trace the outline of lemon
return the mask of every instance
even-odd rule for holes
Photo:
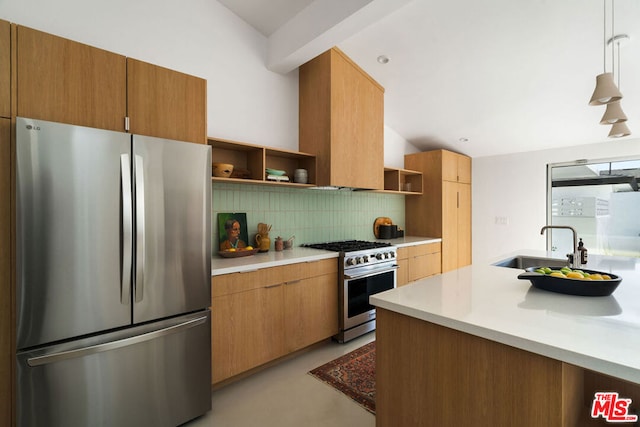
[[[599,274],[591,274],[590,277],[593,280],[603,280],[603,276]]]
[[[237,250],[235,248],[231,248],[227,250],[230,252],[234,252]]]
[[[611,280],[611,277],[609,275],[603,274],[602,277],[603,280]]]
[[[571,271],[566,274],[567,279],[568,278],[582,279],[585,277],[580,273]]]
[[[555,277],[566,278],[566,276],[561,272],[559,271],[555,271],[551,273],[550,272],[550,276]]]
[[[253,247],[252,246],[248,246],[247,245],[246,250],[253,250]]]

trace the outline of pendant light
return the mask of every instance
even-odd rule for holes
[[[602,105],[620,100],[623,96],[615,84],[613,78],[613,73],[606,73],[606,47],[607,43],[606,30],[606,0],[603,0],[604,7],[603,20],[604,21],[603,26],[604,37],[603,44],[603,73],[596,77],[596,86],[590,100],[589,105]],[[612,23],[613,21],[613,12],[612,14]],[[613,34],[613,25],[612,27],[612,36]]]
[[[613,138],[619,138],[631,135],[631,133],[625,122],[619,122],[614,124],[613,124],[608,136],[608,137]]]
[[[607,104],[607,109],[601,121],[607,121],[613,125],[608,136],[610,138],[619,138],[631,135],[631,133],[626,124],[627,118],[620,105],[620,101]],[[612,45],[612,51],[614,41],[618,52],[617,77],[618,88],[621,88],[620,73],[621,75],[620,58],[620,40],[629,40],[629,36],[625,34],[621,34],[612,37],[609,41]]]

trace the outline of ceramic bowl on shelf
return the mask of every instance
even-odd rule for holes
[[[234,166],[233,164],[230,164],[214,162],[213,165],[213,176],[216,177],[223,177],[227,178],[231,176],[232,172],[233,172]]]

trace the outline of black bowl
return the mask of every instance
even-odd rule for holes
[[[577,279],[556,277],[535,272],[535,270],[542,267],[530,267],[525,270],[525,272],[518,275],[518,279],[526,280],[530,280],[534,287],[548,291],[570,295],[587,296],[607,296],[612,294],[618,286],[622,280],[619,276],[594,270],[582,269],[582,271],[591,274],[606,274],[612,278],[609,280],[583,280]]]

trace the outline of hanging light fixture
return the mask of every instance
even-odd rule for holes
[[[608,136],[611,138],[619,138],[631,135],[631,133],[625,122],[626,122],[627,118],[620,106],[620,102],[616,101],[607,105],[607,110],[602,120],[607,120],[613,124]],[[620,40],[628,40],[629,36],[625,34],[621,34],[612,37],[609,41],[612,45],[615,41],[618,53],[617,76],[618,89],[621,87],[620,74],[621,74],[620,59]],[[616,105],[621,108],[616,111]]]
[[[607,44],[606,27],[606,0],[603,0],[604,7],[604,11],[603,15],[604,19],[603,28],[604,37],[603,44],[603,73],[596,77],[596,86],[590,100],[589,105],[603,105],[620,100],[623,96],[615,84],[613,78],[613,73],[606,73],[606,48]],[[612,36],[613,34],[613,25],[612,27]]]
[[[619,122],[614,124],[613,124],[608,136],[608,137],[613,138],[619,138],[631,135],[631,133],[625,122]]]
[[[619,100],[607,104],[606,110],[599,124],[610,125],[626,121],[627,117],[623,111]],[[612,45],[612,71],[615,73],[615,67],[613,67],[613,63],[615,62],[614,57],[613,44],[615,43],[618,52],[617,63],[617,86],[619,90],[621,87],[620,72],[621,74],[620,60],[620,42],[624,40],[628,40],[629,36],[626,34],[621,34],[611,37],[606,43]]]

